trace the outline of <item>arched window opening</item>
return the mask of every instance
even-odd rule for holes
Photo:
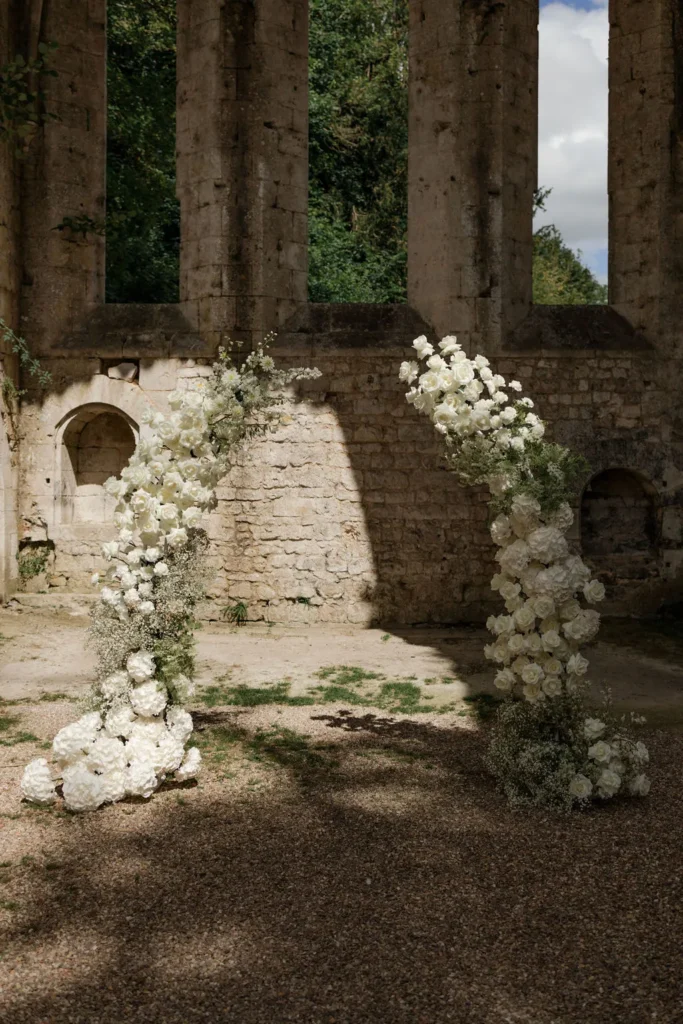
[[[614,468],[604,471],[592,479],[584,492],[581,508],[581,536],[583,553],[596,569],[612,581],[644,578],[652,573],[657,546],[657,520],[656,495],[653,487],[632,471]]]
[[[61,487],[62,523],[104,523],[111,519],[115,503],[104,491],[103,484],[109,477],[119,475],[135,450],[136,440],[134,432],[128,420],[118,411],[103,406],[85,407],[72,418],[64,432],[62,442],[62,472]]]

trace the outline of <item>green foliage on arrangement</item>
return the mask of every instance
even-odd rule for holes
[[[176,0],[109,0],[107,7],[108,57],[107,218],[106,222],[107,250],[106,297],[108,302],[168,303],[178,301],[179,257],[179,209],[175,189]]]
[[[566,502],[571,503],[578,488],[590,472],[589,464],[584,457],[559,444],[543,440],[529,440],[521,452],[510,448],[501,450],[485,443],[480,439],[466,439],[459,445],[449,445],[446,456],[448,463],[464,485],[483,485],[493,477],[505,478],[506,486],[504,493],[491,497],[490,508],[492,516],[509,513],[516,496],[524,494],[538,500],[542,515],[550,515]]]
[[[0,69],[0,140],[11,148],[17,158],[22,159],[26,157],[30,143],[37,130],[48,121],[57,119],[56,115],[44,109],[45,93],[37,84],[40,76],[56,77],[57,72],[49,66],[50,55],[58,48],[55,42],[41,42],[38,47],[39,57],[26,60],[23,55],[18,54]]]

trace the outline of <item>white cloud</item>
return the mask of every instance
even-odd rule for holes
[[[546,202],[546,212],[538,212],[534,222],[536,227],[546,223],[555,223],[570,247],[583,250],[584,259],[597,271],[601,280],[606,280],[607,216],[607,63],[609,26],[606,0],[583,0],[582,9],[565,2],[551,2],[541,8],[539,32],[539,185],[554,189]]]

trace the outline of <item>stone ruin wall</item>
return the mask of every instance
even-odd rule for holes
[[[138,432],[142,409],[205,371],[218,344],[229,336],[252,345],[273,327],[279,330],[276,357],[284,363],[318,365],[324,376],[303,385],[290,409],[292,423],[243,452],[221,487],[209,524],[213,577],[204,614],[214,618],[241,599],[254,619],[311,622],[454,622],[480,619],[493,606],[489,582],[493,564],[484,492],[461,488],[445,468],[432,426],[407,406],[396,370],[415,334],[457,333],[469,350],[486,352],[503,375],[520,379],[556,438],[587,455],[594,475],[615,468],[629,471],[650,497],[657,535],[646,555],[626,555],[628,524],[610,526],[619,558],[599,563],[615,612],[647,613],[680,595],[683,530],[683,421],[680,398],[683,231],[681,134],[683,71],[672,47],[683,20],[675,0],[654,0],[655,14],[639,0],[613,0],[610,17],[610,307],[532,307],[531,302],[531,197],[536,184],[537,2],[518,0],[514,6],[415,0],[411,4],[408,306],[309,306],[306,301],[307,13],[303,0],[187,1],[179,6],[178,89],[178,193],[181,204],[181,302],[174,306],[105,306],[102,238],[70,239],[48,228],[69,213],[101,214],[104,203],[104,0],[55,0],[32,8],[43,38],[59,39],[60,76],[48,85],[62,120],[46,127],[20,169],[0,153],[0,229],[13,256],[0,272],[0,313],[19,327],[54,378],[50,393],[22,403],[19,450],[3,457],[5,595],[16,589],[16,547],[48,551],[47,571],[21,585],[22,600],[53,606],[90,591],[88,578],[102,565],[98,547],[111,531],[96,480]],[[0,24],[7,53],[26,26],[4,0],[9,16]],[[101,439],[94,417],[102,413],[121,417],[116,439]],[[132,382],[111,376],[122,362],[134,363]],[[581,545],[581,503],[577,502],[576,542]]]

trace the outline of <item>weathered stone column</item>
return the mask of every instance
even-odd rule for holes
[[[683,3],[679,0],[610,0],[609,95],[609,301],[664,354],[683,355],[683,117]]]
[[[17,162],[9,145],[0,143],[0,316],[10,328],[17,330],[19,326],[19,297],[20,281],[19,258],[19,206]],[[15,430],[10,413],[10,403],[0,391],[0,601],[6,599],[16,587],[17,567],[15,555],[17,548],[17,471],[15,447]],[[15,56],[15,28],[12,7],[8,0],[0,0],[0,66],[4,65]],[[18,380],[17,360],[10,345],[0,337],[0,387],[6,376],[16,384]]]
[[[181,301],[196,312],[198,328],[206,341],[218,343],[228,335],[252,343],[279,326],[307,299],[308,85],[308,0],[178,0],[177,188],[181,206]]]
[[[408,301],[441,334],[455,332],[473,347],[494,352],[507,332],[524,318],[532,301],[532,200],[537,181],[538,0],[520,0],[504,3],[487,0],[410,0],[410,51]]]
[[[105,205],[106,120],[106,0],[59,0],[58,4],[33,0],[24,8],[23,45],[27,56],[37,56],[38,41],[55,41],[59,47],[50,57],[50,67],[57,71],[57,78],[47,77],[40,83],[46,94],[45,109],[59,118],[46,124],[31,144],[30,155],[23,168],[22,203],[23,274],[22,305],[22,326],[35,352],[45,352],[56,345],[64,332],[79,323],[86,311],[104,299],[104,239],[101,233],[55,229],[66,218],[88,218],[102,228]]]

